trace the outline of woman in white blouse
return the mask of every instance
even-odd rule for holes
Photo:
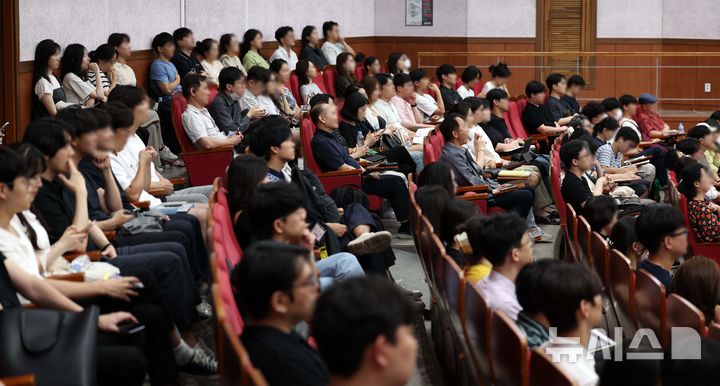
[[[67,102],[74,104],[80,104],[90,107],[94,106],[97,102],[103,102],[107,99],[104,93],[102,82],[99,82],[95,85],[88,81],[85,74],[89,71],[93,72],[96,78],[101,78],[101,71],[97,63],[91,63],[88,53],[84,46],[77,44],[70,44],[64,51],[61,61],[61,70],[63,81],[63,88],[67,98]]]
[[[511,75],[511,72],[508,67],[506,63],[499,62],[497,64],[489,66],[489,71],[493,79],[485,83],[485,84],[482,90],[482,95],[487,94],[487,92],[495,88],[501,88],[510,94],[507,88],[507,83],[508,79]]]
[[[310,60],[304,59],[299,61],[296,67],[296,72],[300,89],[300,93],[303,100],[303,105],[308,104],[310,99],[314,96],[323,93],[317,84],[312,81],[317,75],[317,70],[314,64]]]
[[[239,42],[235,34],[223,34],[220,39],[219,46],[220,60],[224,68],[227,67],[235,67],[241,70],[244,75],[248,74],[242,63],[241,59],[239,58],[240,50]]]
[[[34,92],[32,118],[34,119],[42,117],[55,117],[58,111],[71,104],[67,102],[65,93],[57,78],[53,74],[60,66],[60,56],[61,48],[57,43],[47,38],[36,45],[33,76]]]
[[[207,83],[217,86],[219,85],[219,73],[224,67],[221,61],[218,59],[219,55],[219,49],[218,42],[213,39],[209,38],[201,41],[197,48],[198,52],[203,58],[201,64],[206,72],[207,74]]]
[[[477,67],[472,65],[467,67],[466,67],[461,76],[463,84],[457,88],[457,91],[463,99],[469,97],[475,97],[474,86],[479,83],[482,76],[480,69]],[[477,96],[484,97],[484,93],[481,93]]]

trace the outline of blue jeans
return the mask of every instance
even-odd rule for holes
[[[355,277],[363,277],[365,274],[357,259],[352,253],[342,252],[330,256],[326,258],[316,262],[316,266],[320,273],[320,288],[323,292],[337,282]]]

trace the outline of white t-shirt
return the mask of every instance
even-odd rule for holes
[[[490,139],[483,129],[478,125],[473,126],[475,127],[470,128],[470,138],[467,143],[462,146],[468,149],[474,161],[476,161],[476,150],[474,146],[474,139],[477,132],[483,137],[485,141],[484,152],[484,156],[486,161],[489,159],[497,163],[503,161],[497,152],[496,152]],[[479,166],[484,167],[484,164]]]
[[[436,100],[432,96],[428,94],[422,94],[414,93],[415,99],[418,110],[422,113],[424,118],[430,118],[437,109],[438,107]]]
[[[216,60],[212,63],[210,63],[206,60],[202,60],[201,63],[203,69],[207,72],[209,84],[210,83],[218,85],[219,83],[219,77],[220,71],[224,68],[222,63],[220,60]]]
[[[334,43],[326,41],[321,47],[321,51],[323,54],[329,65],[336,65],[337,56],[345,51],[344,45],[341,43]]]
[[[121,152],[117,154],[110,153],[112,170],[121,187],[125,190],[131,183],[137,173],[139,165],[139,154],[146,146],[136,133],[128,138],[128,142]],[[161,205],[162,201],[143,190],[138,200],[143,201],[149,201],[151,208]],[[159,178],[152,162],[150,164],[151,182],[159,182]]]
[[[265,109],[267,115],[279,115],[280,113],[277,107],[269,97],[265,95],[256,96],[246,89],[242,97],[239,101],[239,106],[244,110],[249,109],[255,107],[261,107]]]
[[[620,127],[628,127],[632,129],[637,135],[641,142],[644,138],[639,130],[639,127],[637,123],[632,119],[623,117],[619,122]],[[613,136],[609,142],[611,143],[615,141],[615,138],[619,130],[616,130]]]
[[[269,59],[269,63],[276,59],[281,59],[286,61],[290,70],[290,71],[294,71],[296,67],[298,61],[297,54],[292,50],[289,52],[282,47],[278,47],[273,53]]]
[[[459,87],[456,90],[458,93],[463,99],[469,97],[474,97],[475,95],[473,90],[467,88],[464,84]]]
[[[301,97],[304,99],[310,100],[313,96],[318,95],[323,93],[320,89],[318,85],[314,83],[311,83],[303,85],[300,88]],[[302,104],[304,104],[304,101],[302,101]]]
[[[28,237],[25,235],[23,227],[19,225],[19,221],[15,223],[11,221],[10,225],[16,234],[13,234],[7,230],[0,228],[0,251],[4,254],[6,258],[12,261],[27,273],[33,276],[41,277],[38,261],[36,258],[35,251]]]
[[[67,73],[63,80],[63,88],[65,92],[67,101],[68,103],[77,104],[83,104],[96,89],[94,85],[88,81],[83,80],[74,73]]]
[[[553,337],[554,342],[545,342],[542,346],[550,356],[553,349],[558,350],[556,355],[561,359],[553,362],[559,367],[579,386],[596,386],[599,381],[599,377],[595,370],[595,362],[592,354],[587,356],[587,350],[571,339],[559,337]],[[576,361],[571,362],[567,354],[560,355],[560,352],[571,353]],[[577,351],[581,355],[574,355]]]
[[[53,95],[55,89],[58,89],[62,87],[57,79],[53,74],[49,74],[48,76],[50,80],[44,79],[46,78],[41,78],[35,85],[34,92],[38,98],[42,98],[43,95],[48,94]]]
[[[507,92],[509,93],[506,85],[499,87],[491,80],[487,82],[486,82],[481,92],[486,94],[489,91],[495,88],[501,88]]]
[[[394,104],[385,101],[379,98],[373,105],[378,114],[385,119],[387,126],[394,125],[401,125],[401,119],[397,110]]]
[[[132,68],[128,65],[124,63],[114,62],[113,68],[115,71],[115,75],[116,81],[118,85],[128,85],[135,86],[137,82],[135,74]]]

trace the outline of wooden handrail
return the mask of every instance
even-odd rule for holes
[[[720,56],[720,52],[625,52],[597,51],[558,51],[554,52],[548,51],[518,51],[514,52],[494,51],[489,52],[417,52],[418,57],[445,57],[449,56],[453,57],[472,56],[481,57],[504,56],[509,57],[526,56],[543,57],[574,56],[587,57],[591,56],[606,57],[696,57],[700,56],[705,57],[715,57]]]

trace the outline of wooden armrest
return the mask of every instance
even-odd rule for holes
[[[488,199],[489,195],[488,193],[476,193],[478,194],[463,195],[459,195],[455,197],[462,200],[474,201],[475,200]]]
[[[358,175],[359,175],[363,172],[359,169],[354,169],[352,170],[340,170],[321,173],[317,175],[318,178],[329,177],[349,176]]]
[[[554,136],[550,134],[541,134],[537,133],[539,134],[531,134],[529,135],[529,139],[537,141],[547,141],[549,137],[550,137]]]
[[[88,255],[91,261],[98,261],[101,259],[102,255],[101,251],[97,250],[93,250],[95,251],[80,252],[82,251],[74,251],[65,253],[63,256],[68,262],[70,262],[76,258],[83,255]]]
[[[77,282],[84,282],[84,273],[80,272],[78,273],[73,273],[69,274],[61,275],[48,276],[47,279],[54,280],[59,280]]]
[[[186,181],[185,178],[181,177],[177,177],[179,178],[173,178],[168,180],[175,186],[180,186],[185,185]]]
[[[477,185],[475,186],[457,187],[456,193],[477,192],[481,192],[488,191],[488,186],[486,185]]]
[[[34,375],[30,374],[29,375],[25,375],[9,377],[4,377],[0,378],[0,382],[1,382],[6,386],[34,386],[36,381]]]
[[[143,210],[149,209],[150,205],[150,202],[148,201],[134,201],[130,204],[137,208]]]
[[[186,152],[183,152],[179,155],[184,156],[193,156],[205,154],[209,153],[228,152],[233,152],[233,147],[231,146],[225,146],[216,148],[204,150],[198,150]]]
[[[117,235],[117,231],[113,230],[106,230],[105,232],[104,230],[104,235],[105,235],[107,239],[111,241],[115,239]]]
[[[165,196],[164,191],[164,189],[151,189],[147,191],[150,195],[151,195],[158,198],[163,197]]]

